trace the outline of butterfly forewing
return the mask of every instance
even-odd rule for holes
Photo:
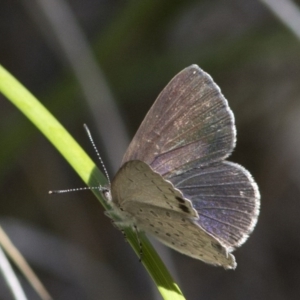
[[[163,179],[161,175],[151,170],[150,166],[140,161],[129,161],[121,167],[112,183],[111,190],[113,202],[117,207],[121,207],[124,211],[131,206],[138,208],[142,205],[148,205],[149,208],[153,207],[157,209],[164,209],[181,213],[192,219],[198,219],[198,214],[192,206],[191,202],[185,199],[180,191],[173,186],[170,182]]]
[[[158,97],[146,116],[124,156],[123,163],[132,160],[140,160],[145,162],[150,165],[156,171],[162,175],[171,172],[180,172],[191,167],[195,163],[203,166],[213,162],[221,160],[227,157],[231,152],[234,146],[235,140],[234,117],[218,87],[213,81],[211,77],[197,66],[193,65],[182,71],[171,80]]]

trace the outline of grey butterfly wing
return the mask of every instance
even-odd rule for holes
[[[233,114],[219,88],[213,81],[211,77],[197,66],[193,65],[185,69],[174,77],[161,93],[147,114],[124,156],[123,165],[112,183],[112,196],[114,204],[121,209],[121,217],[126,219],[128,224],[134,224],[153,235],[169,246],[181,252],[212,264],[221,265],[227,268],[235,268],[235,259],[229,252],[244,242],[256,224],[259,207],[259,194],[258,189],[250,174],[243,168],[235,164],[224,161],[231,153],[235,145],[236,135]],[[184,202],[180,208],[179,199]]]
[[[179,213],[164,209],[159,209],[156,207],[150,207],[147,205],[142,204],[138,207],[129,205],[125,208],[135,216],[136,224],[140,230],[150,234],[159,240],[164,244],[186,255],[203,261],[210,264],[215,265],[222,266],[226,269],[234,269],[236,266],[235,258],[219,241],[202,229],[201,229],[197,223]]]
[[[213,236],[225,247],[230,251],[244,243],[256,224],[259,212],[260,200],[259,190],[250,173],[241,166],[237,164],[226,161],[204,168],[198,168],[196,167],[178,175],[167,177],[183,194],[183,196],[191,201],[199,216],[197,223],[207,232]]]
[[[122,166],[116,175],[111,185],[112,201],[117,207],[122,208],[126,211],[124,208],[125,206],[130,207],[130,206],[139,207],[142,205],[146,205],[149,207],[155,207],[158,209],[164,209],[185,214],[192,219],[198,219],[198,213],[193,207],[190,201],[185,199],[180,191],[174,187],[171,183],[163,179],[162,176],[152,170],[150,166],[143,162],[134,160],[136,161],[129,161]]]
[[[180,252],[203,261],[210,264],[223,266],[225,268],[235,268],[236,265],[234,257],[211,235],[201,228],[197,223],[199,217],[197,212],[193,207],[191,201],[183,197],[182,193],[173,186],[171,182],[167,181],[159,174],[155,172],[146,164],[140,161],[129,161],[122,166],[112,183],[111,190],[113,204],[119,209],[124,226],[135,225],[141,230],[151,234],[168,246]]]
[[[163,175],[171,172],[178,173],[190,168],[196,163],[201,166],[225,159],[231,152],[235,143],[235,136],[234,117],[227,103],[219,88],[213,81],[211,77],[196,65],[192,65],[182,71],[173,78],[160,94],[146,116],[128,148],[123,158],[122,164],[131,160],[140,160],[145,162],[151,166],[153,170]]]

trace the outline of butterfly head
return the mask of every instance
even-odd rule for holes
[[[106,202],[110,204],[112,201],[112,197],[110,188],[106,186],[99,186],[99,190],[101,193],[103,197],[106,201]]]

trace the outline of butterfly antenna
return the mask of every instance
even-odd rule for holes
[[[56,194],[72,192],[82,191],[89,190],[95,190],[93,189],[101,190],[101,187],[84,187],[80,188],[77,188],[61,190],[51,190],[47,193],[52,194]]]
[[[90,131],[87,125],[85,123],[83,126],[93,147],[100,162],[105,174],[109,184],[110,185],[111,183],[107,170],[101,157],[97,148],[93,139]]]

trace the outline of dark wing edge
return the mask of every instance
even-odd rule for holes
[[[226,161],[223,163],[227,163],[227,164],[240,170],[246,177],[249,181],[251,188],[252,186],[253,192],[253,199],[252,199],[254,203],[253,214],[252,219],[249,225],[247,234],[245,234],[243,238],[241,238],[239,242],[234,246],[235,248],[240,246],[244,243],[245,243],[249,236],[253,231],[257,223],[259,214],[260,212],[260,201],[261,197],[258,186],[256,182],[250,172],[242,166],[236,163]]]

